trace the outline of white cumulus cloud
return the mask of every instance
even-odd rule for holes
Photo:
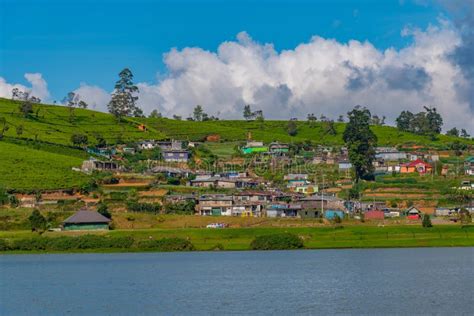
[[[11,98],[12,94],[12,89],[17,88],[22,91],[29,92],[31,96],[37,97],[44,101],[49,101],[50,94],[48,88],[47,83],[43,77],[41,73],[26,73],[24,76],[26,80],[30,83],[30,87],[25,86],[21,84],[13,84],[9,83],[2,77],[0,77],[0,97]]]
[[[107,112],[107,105],[110,100],[111,96],[108,92],[101,88],[97,86],[89,85],[85,83],[82,83],[79,88],[73,91],[75,94],[79,95],[79,99],[82,100],[88,104],[89,108],[95,110],[100,111]]]
[[[399,50],[393,49],[379,50],[369,42],[350,41],[346,43],[314,36],[309,42],[300,44],[293,49],[277,52],[271,44],[261,44],[252,40],[246,32],[238,33],[237,40],[220,44],[216,52],[195,48],[173,49],[163,56],[168,74],[155,84],[140,83],[140,105],[148,112],[155,108],[167,115],[177,114],[187,116],[198,103],[210,114],[220,114],[220,118],[240,118],[244,104],[249,104],[255,109],[262,109],[266,118],[283,119],[294,117],[304,118],[308,113],[323,114],[333,118],[345,113],[358,104],[366,106],[375,114],[387,116],[389,122],[393,122],[402,110],[421,111],[423,106],[436,106],[445,119],[445,128],[456,126],[470,129],[474,118],[473,111],[468,102],[458,94],[459,87],[471,84],[464,76],[459,66],[452,62],[450,55],[460,45],[461,39],[457,31],[447,21],[440,21],[439,26],[429,26],[426,30],[412,29],[403,30],[402,35],[414,37],[411,44]]]

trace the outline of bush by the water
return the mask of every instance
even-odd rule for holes
[[[4,240],[0,240],[0,250],[11,250],[28,251],[41,250],[62,251],[69,250],[92,249],[107,249],[111,248],[120,249],[126,249],[132,247],[134,240],[132,237],[111,237],[92,235],[82,235],[84,236],[72,237],[68,237],[66,236],[53,238],[45,237],[39,237],[20,239],[15,240],[9,243]]]
[[[193,244],[188,240],[181,238],[165,238],[158,240],[148,240],[140,242],[138,248],[143,249],[147,249],[161,251],[190,251],[195,249]]]
[[[269,235],[259,236],[254,239],[251,244],[251,248],[254,250],[275,250],[296,249],[303,248],[303,243],[302,239],[298,236],[294,234],[288,233],[284,233],[280,234],[275,234]]]

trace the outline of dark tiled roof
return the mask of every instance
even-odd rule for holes
[[[63,223],[71,224],[86,223],[107,223],[112,221],[99,213],[94,211],[84,210],[80,210],[70,217],[66,219]]]

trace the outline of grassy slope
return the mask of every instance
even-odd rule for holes
[[[327,248],[363,248],[386,247],[424,247],[447,246],[474,246],[474,231],[470,229],[463,229],[457,225],[450,225],[438,226],[427,230],[418,226],[397,226],[381,227],[369,226],[349,226],[342,229],[335,229],[330,227],[266,228],[251,228],[215,229],[153,229],[131,230],[115,230],[106,233],[115,236],[131,236],[138,240],[145,240],[150,238],[157,239],[168,237],[174,237],[189,238],[198,250],[205,250],[214,249],[217,244],[221,244],[225,250],[249,250],[251,242],[256,236],[284,232],[296,233],[304,239],[305,247],[310,249]],[[33,233],[26,231],[0,232],[0,238],[14,239],[38,236]],[[65,232],[54,233],[48,232],[46,236],[53,237],[65,235],[74,235],[79,233]]]
[[[164,135],[152,129],[146,132],[141,131],[137,128],[138,122],[132,119],[128,119],[123,124],[118,124],[112,115],[105,113],[81,109],[76,109],[73,124],[69,120],[69,113],[67,108],[61,106],[43,105],[34,105],[33,109],[34,113],[28,118],[24,118],[18,111],[19,102],[0,98],[0,117],[5,117],[10,127],[9,131],[7,131],[6,136],[32,139],[36,138],[41,141],[66,145],[71,145],[70,139],[72,134],[77,133],[87,134],[91,143],[95,142],[95,132],[103,136],[108,142],[115,143],[120,136],[125,141],[129,141],[154,138],[155,139],[162,139]],[[16,133],[16,126],[22,125],[24,130],[23,134],[19,136]],[[39,108],[38,116],[35,115]]]
[[[193,140],[201,140],[206,136],[210,134],[219,134],[222,141],[241,141],[246,139],[248,132],[251,132],[252,138],[256,140],[267,142],[275,141],[290,142],[298,142],[309,140],[317,144],[336,145],[343,145],[342,135],[345,128],[345,123],[334,123],[338,134],[334,135],[325,134],[321,123],[317,123],[313,128],[309,127],[307,123],[303,121],[297,122],[298,128],[298,134],[293,137],[289,136],[286,131],[287,121],[266,121],[262,129],[258,122],[248,122],[240,120],[234,120],[203,122],[181,121],[166,119],[144,119],[147,125],[162,132],[170,137]],[[433,141],[428,137],[399,131],[396,128],[388,126],[373,126],[372,129],[376,134],[378,138],[378,144],[382,146],[391,145],[397,145],[407,143],[414,143],[427,146],[442,146],[457,139],[464,143],[474,144],[474,141],[461,139],[439,134],[439,140]]]
[[[55,143],[70,145],[70,135],[78,132],[88,134],[91,142],[95,142],[94,133],[99,133],[111,143],[115,143],[120,135],[126,141],[155,138],[153,139],[172,138],[194,140],[201,140],[209,134],[219,134],[222,141],[244,141],[247,137],[247,133],[251,131],[253,139],[268,142],[276,140],[286,142],[294,142],[308,140],[321,144],[330,144],[339,145],[343,144],[342,135],[345,124],[336,122],[337,135],[326,135],[321,124],[317,123],[314,128],[310,128],[306,122],[298,122],[298,134],[293,137],[289,136],[286,131],[287,121],[266,121],[262,129],[258,122],[247,122],[240,120],[203,122],[179,121],[168,119],[148,119],[130,118],[120,125],[110,114],[88,110],[76,109],[76,118],[73,124],[69,122],[69,113],[67,108],[61,106],[43,105],[34,105],[34,112],[40,109],[38,117],[34,114],[28,119],[23,118],[18,111],[19,102],[0,98],[0,117],[5,117],[11,127],[6,136],[17,137],[15,127],[22,124],[25,132],[19,137],[34,139],[36,134],[39,140]],[[427,137],[399,131],[395,128],[386,126],[374,126],[373,129],[379,140],[379,145],[394,145],[411,142],[426,145],[440,146],[456,139],[445,135],[439,135],[439,140],[433,142]],[[149,127],[147,132],[138,131],[137,126],[141,121]],[[463,142],[474,144],[473,140],[465,140],[457,138]]]
[[[0,145],[0,185],[10,189],[30,190],[39,189],[56,189],[78,187],[87,180],[87,176],[71,170],[72,167],[80,167],[83,159],[81,158],[82,152],[69,149],[63,153],[54,153],[54,149],[46,148],[42,150],[31,147],[9,143],[2,141]]]

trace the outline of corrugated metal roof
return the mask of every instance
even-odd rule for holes
[[[99,213],[94,211],[84,210],[80,210],[70,217],[66,219],[63,223],[73,224],[82,223],[107,223],[111,221],[110,219],[104,216]]]

